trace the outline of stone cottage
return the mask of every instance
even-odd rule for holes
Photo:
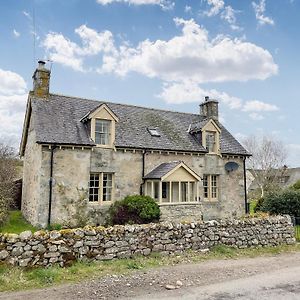
[[[189,220],[194,219],[215,219],[236,217],[245,213],[246,190],[245,179],[245,161],[249,154],[218,120],[218,101],[207,98],[200,105],[200,111],[194,114],[170,111],[60,95],[49,93],[50,70],[45,67],[45,62],[41,61],[33,76],[33,91],[29,92],[20,150],[20,154],[24,160],[22,210],[26,219],[35,225],[46,226],[50,223],[76,223],[76,219],[85,216],[91,224],[103,224],[110,204],[131,194],[139,194],[150,195],[159,203],[163,219]]]

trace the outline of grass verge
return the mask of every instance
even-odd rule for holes
[[[139,269],[144,270],[157,267],[166,266],[170,266],[185,263],[195,263],[212,259],[219,259],[251,257],[274,255],[285,252],[293,252],[300,251],[300,244],[290,245],[286,245],[271,247],[247,249],[236,249],[220,245],[215,247],[209,252],[205,254],[190,250],[185,252],[180,255],[162,256],[157,253],[153,253],[147,257],[138,256],[131,259],[124,259],[108,261],[86,263],[88,262],[78,262],[67,268],[63,268],[56,266],[45,268],[22,269],[17,267],[13,267],[2,264],[0,267],[0,291],[11,291],[47,287],[64,283],[73,283],[85,280],[100,278],[107,275],[118,274],[126,274]]]
[[[295,237],[298,242],[300,241],[300,225],[298,225],[294,227],[295,233]]]
[[[33,226],[24,219],[21,213],[21,211],[15,210],[9,212],[9,218],[7,222],[2,226],[0,226],[0,233],[14,233],[18,234],[22,232],[27,230],[31,230],[33,232],[37,231],[38,229]]]

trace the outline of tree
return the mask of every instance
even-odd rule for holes
[[[243,143],[245,147],[252,155],[247,161],[247,167],[251,172],[254,178],[255,182],[258,186],[260,190],[261,197],[263,197],[266,191],[271,190],[278,186],[279,181],[280,177],[284,176],[287,167],[286,166],[287,150],[285,146],[282,142],[278,140],[273,137],[265,136],[249,136],[248,138],[244,139]]]
[[[14,149],[10,146],[6,144],[0,142],[0,224],[5,221],[8,215],[8,211],[10,204],[12,200],[14,189],[14,180],[16,179],[17,169],[17,164],[16,153]]]

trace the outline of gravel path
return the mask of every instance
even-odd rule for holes
[[[281,299],[278,290],[285,290],[290,297],[284,299],[300,299],[300,253],[287,253],[268,257],[219,260],[213,260],[195,264],[189,264],[158,268],[145,271],[136,271],[126,275],[114,275],[94,280],[86,281],[76,284],[65,285],[44,289],[10,293],[0,293],[0,299],[24,299],[37,300],[62,299],[67,300],[88,299],[159,299],[218,299],[274,299],[267,293],[272,292]],[[258,297],[253,294],[254,298],[248,293],[255,290],[260,292]],[[262,298],[264,292],[269,298]],[[168,284],[171,290],[165,289]],[[294,293],[299,297],[293,298]],[[240,293],[239,288],[244,288]]]

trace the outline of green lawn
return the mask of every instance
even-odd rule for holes
[[[147,257],[139,256],[129,259],[119,259],[110,261],[82,262],[75,262],[71,267],[62,268],[58,266],[54,266],[47,268],[40,267],[32,268],[22,268],[9,266],[4,264],[0,264],[0,292],[5,291],[20,290],[47,287],[64,283],[70,283],[99,278],[107,275],[118,274],[127,274],[135,270],[144,270],[164,266],[171,266],[179,264],[195,263],[212,259],[225,259],[232,258],[236,259],[244,257],[251,257],[275,255],[284,252],[291,252],[300,251],[300,244],[290,245],[285,245],[274,247],[244,249],[236,249],[220,245],[215,247],[209,252],[204,254],[192,250],[188,250],[179,255],[162,256],[157,253],[153,253]]]
[[[257,202],[256,200],[252,200],[251,202],[250,200],[250,209],[249,213],[252,215],[255,213],[254,210],[255,207]]]
[[[295,226],[295,236],[297,241],[299,242],[300,240],[300,225],[296,225],[298,226]]]
[[[21,213],[21,211],[15,210],[9,212],[9,218],[7,222],[2,226],[0,226],[0,232],[3,233],[14,233],[18,234],[24,231],[30,230],[33,232],[37,231],[38,229],[33,226],[24,219]]]

